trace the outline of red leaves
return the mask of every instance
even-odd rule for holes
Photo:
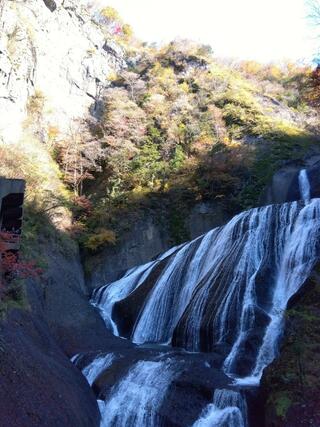
[[[13,252],[9,251],[2,254],[1,265],[2,270],[4,273],[14,277],[15,278],[37,278],[42,272],[41,268],[36,267],[36,263],[33,261],[24,262],[19,259],[18,254]]]
[[[74,203],[77,208],[81,211],[81,213],[85,215],[85,216],[89,216],[92,212],[93,208],[92,202],[85,196],[77,196],[75,197],[74,198]]]
[[[113,29],[113,35],[118,35],[122,34],[122,27],[118,24],[116,24]]]
[[[36,266],[35,261],[25,261],[20,258],[17,250],[20,240],[20,236],[16,234],[7,232],[0,232],[0,288],[6,287],[11,280],[15,279],[38,278],[42,274],[42,270]]]

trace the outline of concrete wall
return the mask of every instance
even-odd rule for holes
[[[25,189],[25,181],[21,179],[7,179],[3,177],[0,177],[0,209],[1,207],[1,199],[11,193],[24,193]]]
[[[23,210],[22,212],[25,187],[25,181],[17,179],[8,179],[0,177],[0,231],[4,231],[13,232],[17,235],[21,234],[22,220]],[[13,244],[13,247],[10,246],[10,249],[14,250],[18,250],[17,244]]]

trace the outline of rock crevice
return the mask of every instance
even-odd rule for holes
[[[87,115],[101,88],[109,86],[108,75],[126,66],[123,49],[113,40],[107,40],[107,34],[104,28],[95,22],[94,15],[83,2],[47,0],[40,2],[36,0],[29,0],[25,2],[5,2],[0,26],[0,110],[8,113],[0,116],[0,138],[6,143],[17,142],[23,135],[23,126],[30,112],[27,107],[31,97],[41,95],[44,105],[45,115],[42,128],[57,127],[62,135],[68,133],[72,122]]]

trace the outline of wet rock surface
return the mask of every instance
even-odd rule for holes
[[[103,321],[96,310],[90,305],[84,282],[82,268],[76,251],[67,257],[53,246],[42,245],[42,252],[48,261],[47,271],[41,282],[30,280],[25,283],[28,309],[9,311],[0,324],[0,403],[1,425],[8,427],[64,426],[73,427],[91,427],[98,426],[100,417],[94,394],[80,371],[68,359],[78,352],[103,351],[126,344],[120,338],[116,338],[106,329]]]
[[[114,358],[112,365],[98,376],[93,385],[93,389],[98,399],[104,400],[110,397],[114,389],[137,363],[143,361],[161,362],[166,360],[173,365],[176,374],[170,384],[163,403],[159,409],[158,415],[166,427],[192,425],[198,418],[204,407],[212,402],[214,390],[218,388],[230,388],[230,380],[221,370],[222,357],[218,354],[212,353],[208,354],[198,353],[193,354],[166,346],[154,346],[150,345],[136,346],[127,341],[128,347],[113,352]],[[100,353],[96,354],[92,353],[84,357],[77,365],[81,370]]]

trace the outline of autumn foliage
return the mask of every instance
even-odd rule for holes
[[[310,75],[309,81],[307,85],[306,96],[307,100],[311,105],[317,109],[319,109],[320,107],[320,65],[318,65],[313,71]]]
[[[20,258],[18,252],[14,249],[19,243],[20,236],[16,234],[7,232],[0,232],[0,254],[1,258],[0,271],[0,298],[8,285],[15,279],[38,278],[42,274],[42,270],[36,266],[34,261],[26,261]]]

